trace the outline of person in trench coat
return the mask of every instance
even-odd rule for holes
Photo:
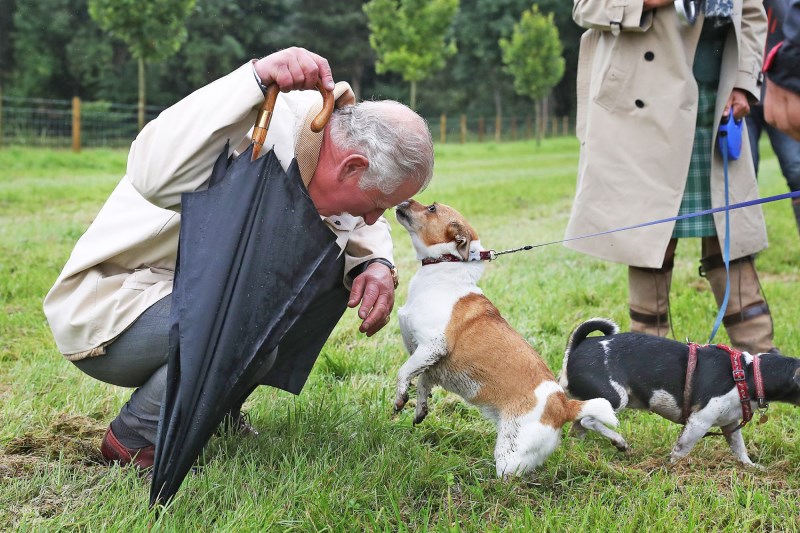
[[[761,0],[709,0],[693,26],[681,23],[672,0],[574,0],[573,19],[586,30],[581,39],[577,83],[578,111],[576,131],[581,146],[576,195],[566,233],[569,238],[724,205],[723,160],[715,147],[717,127],[732,108],[735,119],[742,119],[760,95],[760,69],[766,31],[766,17]],[[701,264],[719,304],[725,289],[725,271],[719,247],[725,237],[724,212],[680,226],[673,222],[566,243],[568,247],[599,258],[629,265],[629,299],[632,330],[665,336],[669,329],[668,297],[677,238],[703,237]],[[760,206],[730,211],[730,248],[732,293],[724,323],[734,346],[756,353],[773,349],[772,321],[757,278],[752,256],[767,246],[766,228]],[[756,199],[758,194],[751,153],[745,136],[740,158],[729,165],[730,203]],[[720,5],[728,10],[721,14],[708,11]]]

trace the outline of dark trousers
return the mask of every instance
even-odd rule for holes
[[[166,296],[147,309],[131,326],[113,342],[107,346],[105,355],[73,362],[80,370],[94,378],[113,385],[136,388],[128,402],[122,408],[117,418],[140,439],[128,434],[116,435],[123,445],[133,448],[140,448],[155,443],[161,405],[165,395],[169,341],[171,296]]]
[[[766,132],[770,140],[771,145],[777,157],[782,173],[786,180],[788,187],[792,192],[800,191],[800,142],[785,134],[779,130],[766,123],[763,113],[763,105],[754,105],[746,119],[747,130],[756,173],[759,171],[760,155],[758,144],[762,132]],[[794,212],[798,227],[800,230],[800,199],[793,199]]]
[[[172,296],[166,296],[149,308],[122,334],[107,347],[105,355],[73,362],[81,371],[103,382],[119,386],[137,387],[112,424],[116,436],[122,444],[130,448],[140,448],[155,444],[161,409],[165,399],[169,345],[169,332],[172,321],[170,314]],[[330,271],[311,304],[284,337],[280,346],[268,355],[257,376],[254,376],[255,382],[280,388],[298,395],[322,347],[346,308],[348,293],[341,284],[343,263],[341,258]]]

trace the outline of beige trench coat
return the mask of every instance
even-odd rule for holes
[[[128,328],[146,309],[171,292],[179,237],[181,193],[205,188],[214,162],[228,139],[233,146],[246,147],[257,111],[264,99],[251,64],[247,63],[232,73],[195,92],[168,109],[145,127],[131,146],[125,175],[73,250],[71,256],[44,301],[44,311],[61,353],[71,360],[103,355],[107,344]],[[285,170],[296,156],[303,181],[308,185],[317,167],[322,134],[312,134],[307,126],[322,106],[322,99],[316,91],[296,91],[278,96],[263,154],[272,147]],[[344,214],[325,218],[345,256],[345,286],[349,285],[346,273],[359,264],[376,256],[393,260],[389,225],[384,218],[369,227],[361,218]],[[347,83],[338,83],[334,92],[337,106],[355,103],[353,94]]]
[[[566,239],[678,215],[690,161],[697,109],[698,91],[692,72],[692,64],[703,21],[701,14],[693,27],[681,26],[672,5],[643,13],[643,0],[574,0],[573,19],[587,30],[582,36],[577,79],[578,112],[576,132],[581,146],[576,195],[566,233]],[[723,55],[719,88],[717,95],[715,131],[732,88],[744,89],[755,103],[759,96],[760,69],[767,25],[761,0],[733,0],[734,12]],[[660,268],[674,227],[673,222],[565,243],[568,247],[599,258],[640,267]],[[766,230],[760,205],[731,211],[731,259],[756,253],[767,246]],[[741,157],[729,165],[730,203],[758,198],[758,191],[745,127]],[[715,148],[712,166],[712,207],[724,206],[723,160]],[[724,212],[714,214],[719,240],[724,238]]]

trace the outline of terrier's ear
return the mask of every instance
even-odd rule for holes
[[[471,242],[471,233],[466,227],[457,221],[451,221],[448,225],[448,235],[449,239],[455,242],[457,251],[464,261],[467,261],[469,257],[469,253]]]

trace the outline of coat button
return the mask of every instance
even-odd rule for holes
[[[652,61],[654,58],[654,53],[651,51],[647,51],[644,55],[644,59],[647,61]]]
[[[642,100],[638,99],[636,99],[635,102],[636,107],[641,108],[642,108],[646,105],[645,104]]]

